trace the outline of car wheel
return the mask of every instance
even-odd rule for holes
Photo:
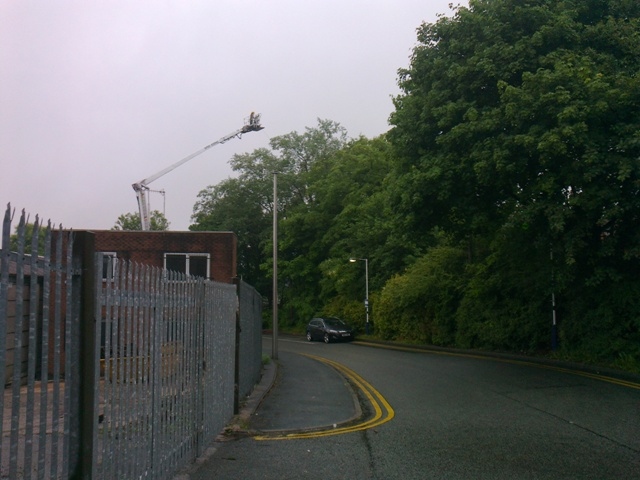
[[[330,337],[328,333],[325,333],[324,336],[324,342],[328,344],[329,342],[330,344]]]
[[[310,332],[308,331],[306,335],[307,341],[311,342],[312,340],[312,336]]]

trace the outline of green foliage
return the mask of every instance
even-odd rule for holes
[[[546,225],[543,233],[564,241],[566,254],[572,259],[581,249],[596,247],[585,240],[619,216],[629,216],[639,200],[633,198],[639,165],[626,162],[621,176],[620,161],[637,157],[639,143],[629,141],[629,134],[637,130],[637,38],[632,48],[626,35],[638,27],[637,6],[632,12],[620,11],[624,7],[616,2],[535,2],[524,5],[514,0],[472,2],[470,9],[460,8],[453,19],[444,18],[435,24],[423,25],[418,36],[422,43],[415,51],[411,68],[401,72],[402,95],[397,97],[390,140],[402,150],[405,160],[399,166],[402,194],[397,198],[404,212],[411,215],[417,232],[436,224],[461,237],[470,234],[487,234],[504,222],[515,208],[527,210]],[[619,191],[608,187],[618,178]],[[612,7],[590,9],[608,3]],[[624,218],[623,226],[634,218]],[[587,15],[590,23],[582,23]]]
[[[581,0],[520,2],[515,0],[477,0],[454,10],[454,16],[421,26],[410,67],[400,71],[401,94],[396,99],[389,138],[401,155],[394,172],[398,184],[392,198],[400,215],[407,219],[407,229],[417,245],[435,225],[469,246],[470,279],[456,315],[456,340],[461,346],[532,351],[548,344],[550,290],[567,301],[559,317],[565,349],[580,349],[585,337],[602,340],[608,338],[598,327],[605,320],[625,323],[638,316],[632,305],[614,308],[603,295],[606,287],[625,292],[640,266],[640,239],[636,227],[640,218],[640,141],[639,131],[640,3],[620,0]],[[586,348],[624,355],[637,352],[628,338],[612,350],[595,343]],[[553,283],[551,277],[550,250],[554,252]],[[622,336],[613,326],[609,331]],[[589,290],[589,301],[582,296]]]
[[[364,331],[364,282],[369,281],[370,318],[377,335],[387,339],[463,347],[540,353],[550,349],[552,309],[551,296],[556,297],[560,349],[555,355],[637,369],[640,364],[640,289],[636,274],[640,269],[640,109],[640,3],[628,0],[471,0],[468,7],[454,7],[452,16],[421,26],[409,67],[399,71],[400,94],[394,100],[391,132],[374,139],[347,139],[346,131],[334,122],[319,120],[316,127],[273,138],[269,148],[233,157],[232,166],[240,175],[202,191],[194,211],[192,229],[234,230],[239,236],[239,272],[260,290],[269,292],[271,267],[272,172],[278,172],[280,314],[284,328],[297,330],[317,313],[340,316]],[[348,263],[350,257],[368,260],[368,277],[363,262]]]
[[[456,344],[463,348],[478,348],[488,350],[506,350],[520,352],[535,353],[548,350],[551,333],[551,295],[545,295],[545,289],[550,283],[550,277],[543,279],[532,277],[529,273],[512,265],[504,264],[505,259],[496,254],[473,266],[470,272],[470,280],[455,315],[456,325]]]
[[[119,216],[115,224],[112,228],[112,230],[121,230],[132,231],[141,230],[141,222],[139,213],[127,213]],[[150,231],[168,231],[170,224],[162,212],[155,210],[150,213]]]
[[[25,223],[23,227],[24,229],[23,235],[24,241],[24,254],[31,254],[32,252],[34,236],[34,232],[36,225],[32,223]],[[38,255],[44,255],[45,251],[45,239],[47,228],[40,225],[38,225],[37,235],[35,248]],[[19,250],[19,233],[20,225],[17,225],[14,230],[15,233],[10,236],[10,250],[16,252]]]
[[[364,333],[366,325],[366,312],[363,302],[354,300],[347,297],[338,295],[332,298],[324,307],[320,313],[323,315],[340,317],[342,319],[355,329],[357,333]],[[372,316],[370,310],[370,323],[372,323]]]
[[[594,286],[585,286],[568,297],[559,297],[559,305],[564,313],[559,333],[561,340],[562,351],[566,353],[570,352],[580,360],[600,364],[609,362],[640,366],[640,281],[636,280],[622,283]]]
[[[465,252],[458,248],[443,245],[429,249],[427,253],[407,269],[405,273],[396,276],[387,282],[380,295],[380,299],[376,309],[376,333],[380,334],[383,338],[439,345],[453,345],[455,340],[455,331],[456,327],[454,317],[466,280],[465,264],[466,260]]]
[[[270,291],[271,281],[260,268],[265,256],[264,249],[270,238],[272,222],[270,217],[272,189],[269,193],[270,177],[267,172],[265,178],[240,178],[230,178],[217,185],[208,187],[199,193],[192,218],[194,222],[189,229],[193,231],[233,231],[238,236],[238,275],[264,294]],[[255,152],[256,165],[271,160],[265,151]]]
[[[323,165],[347,143],[346,132],[337,122],[319,119],[317,127],[307,128],[304,133],[294,132],[270,139],[270,149],[259,149],[249,154],[235,155],[230,163],[239,176],[201,191],[194,209],[192,230],[232,230],[238,235],[238,273],[261,292],[270,291],[272,262],[273,176],[277,172],[279,240],[278,265],[283,322],[293,325],[305,321],[319,308],[318,295],[320,278],[318,266],[324,256],[322,246],[316,242],[319,233],[330,220],[330,216],[314,214],[315,196],[310,187],[314,180],[323,175]]]
[[[346,295],[363,300],[365,280],[364,265],[360,262],[356,265],[347,263],[350,257],[370,259],[370,290],[379,289],[393,273],[405,266],[404,259],[408,252],[412,251],[412,245],[397,240],[394,221],[395,216],[386,193],[386,179],[394,159],[391,147],[383,136],[372,140],[360,138],[347,145],[327,163],[326,172],[311,186],[317,200],[313,207],[314,215],[322,215],[323,223],[317,234],[326,251],[320,267],[322,274],[322,297],[327,298],[336,293]]]

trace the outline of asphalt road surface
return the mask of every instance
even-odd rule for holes
[[[295,406],[318,398],[324,384],[330,392],[340,385],[345,388],[344,375],[335,375],[337,370],[326,362],[313,360],[317,357],[336,363],[370,384],[393,409],[393,418],[368,428],[348,430],[341,434],[287,439],[257,439],[250,435],[218,443],[204,467],[190,474],[191,480],[216,479],[380,479],[640,479],[640,384],[597,375],[577,373],[549,366],[538,366],[511,360],[500,360],[460,355],[391,350],[355,344],[327,344],[282,338],[278,343],[283,373],[295,371],[286,365],[301,365],[296,374],[307,372],[308,388],[272,390],[255,417],[268,412],[267,405],[280,412],[295,411]],[[328,398],[336,402],[336,412],[344,410],[346,399],[332,392]],[[266,354],[271,354],[271,344],[268,340],[262,347]]]

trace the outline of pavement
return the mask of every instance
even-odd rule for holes
[[[280,352],[276,361],[272,360],[263,367],[261,380],[242,404],[239,412],[226,427],[217,440],[224,441],[240,436],[277,436],[295,433],[313,432],[332,429],[359,421],[365,416],[355,390],[343,375],[327,364],[303,355],[286,352]],[[200,470],[207,470],[207,465],[216,450],[215,445],[210,448],[187,469],[174,477],[174,480],[188,480],[193,473]]]
[[[361,415],[358,398],[348,382],[341,374],[326,364],[300,354],[281,352],[277,361],[269,363],[272,369],[266,370],[259,388],[271,384],[266,396],[259,398],[260,391],[256,392],[256,397],[248,400],[241,415],[249,420],[248,425],[252,433],[301,432],[329,428],[353,421]]]

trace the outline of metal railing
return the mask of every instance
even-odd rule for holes
[[[163,478],[197,457],[213,440],[233,413],[235,321],[238,302],[234,285],[212,282],[147,266],[118,262],[112,278],[102,281],[103,255],[98,254],[96,260],[96,284],[101,283],[95,316],[102,319],[102,328],[96,330],[102,353],[100,360],[96,359],[99,394],[96,399],[99,414],[94,416],[94,442],[96,446],[92,470],[98,473],[97,478]]]
[[[24,211],[14,237],[10,236],[11,211],[9,206],[4,218],[0,256],[0,340],[0,371],[4,380],[4,395],[0,397],[0,424],[3,434],[0,442],[1,478],[105,478],[169,478],[200,455],[216,438],[237,408],[238,397],[247,395],[261,375],[261,297],[251,286],[240,281],[235,285],[216,282],[124,261],[109,265],[110,259],[95,251],[92,233],[43,230],[36,219],[29,244],[27,233],[29,227]]]
[[[3,434],[0,443],[0,477],[13,479],[50,478],[67,478],[77,465],[78,454],[77,421],[79,409],[78,397],[65,381],[65,377],[73,377],[79,344],[72,340],[78,325],[77,311],[73,309],[72,296],[77,280],[71,265],[72,234],[60,232],[54,244],[50,224],[43,230],[36,216],[29,239],[27,235],[27,218],[23,210],[17,227],[12,250],[10,232],[12,210],[8,207],[3,220],[2,245],[0,252],[0,371],[2,375],[4,390],[0,400],[0,426]],[[42,236],[42,251],[39,245]],[[69,248],[63,249],[64,242]]]
[[[255,288],[241,280],[238,284],[239,308],[239,343],[237,348],[238,356],[237,362],[239,371],[238,386],[239,394],[241,399],[250,394],[254,386],[260,379],[262,364],[262,330],[261,326],[262,310],[262,298]],[[260,324],[256,325],[256,319],[260,319]]]

